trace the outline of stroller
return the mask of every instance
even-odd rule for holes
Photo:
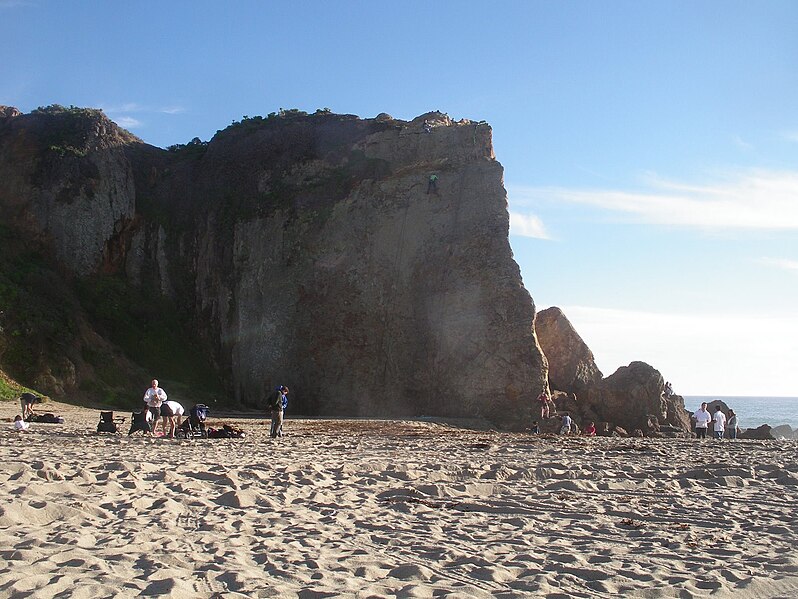
[[[152,431],[150,423],[151,415],[148,409],[145,409],[140,412],[133,412],[131,418],[131,426],[127,436],[131,436],[134,432],[141,430],[146,434]]]
[[[97,433],[107,432],[108,433],[115,433],[119,432],[119,426],[125,423],[125,417],[114,417],[114,413],[111,411],[100,411],[100,420],[97,426]]]
[[[181,425],[177,431],[177,437],[189,439],[192,438],[207,438],[207,432],[205,424],[209,410],[208,406],[204,404],[195,404],[189,411],[189,416]]]

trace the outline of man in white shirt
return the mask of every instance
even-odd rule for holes
[[[726,424],[726,416],[722,411],[720,406],[716,406],[715,412],[713,416],[713,427],[714,435],[715,439],[722,439],[724,432]]]
[[[156,379],[151,380],[151,386],[145,392],[143,401],[147,404],[149,410],[153,417],[152,433],[154,434],[161,414],[161,404],[167,400],[167,395],[165,391],[158,386],[160,382]],[[166,433],[165,427],[161,427],[164,428],[164,433]]]
[[[695,423],[696,436],[700,439],[706,438],[706,436],[708,425],[712,418],[707,409],[707,402],[702,402],[700,409],[693,414],[696,424]]]

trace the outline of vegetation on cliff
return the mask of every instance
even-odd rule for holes
[[[214,370],[199,350],[185,318],[168,299],[147,297],[119,276],[100,275],[82,280],[67,277],[44,251],[10,227],[0,223],[0,366],[6,374],[0,377],[0,399],[8,399],[27,389],[15,379],[37,389],[54,389],[58,398],[83,402],[87,400],[114,406],[137,404],[140,399],[139,391],[154,373],[167,373],[164,378],[182,389],[200,389],[207,393],[219,392],[220,386]],[[77,385],[77,389],[69,389],[71,383]]]

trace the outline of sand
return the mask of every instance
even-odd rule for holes
[[[10,430],[17,403],[1,403],[0,414],[0,597],[126,597],[164,595],[177,597],[798,597],[798,466],[796,441],[706,441],[543,437],[461,429],[433,422],[288,419],[284,439],[270,440],[265,419],[224,419],[245,429],[246,439],[174,440],[94,434],[99,411],[52,403],[45,408],[66,417],[65,425],[33,424],[29,434]]]

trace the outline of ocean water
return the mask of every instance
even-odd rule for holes
[[[689,411],[693,412],[699,408],[702,402],[710,402],[714,400],[721,400],[737,413],[740,428],[755,428],[763,424],[767,424],[773,427],[784,424],[789,424],[794,431],[798,426],[798,397],[745,397],[723,396],[684,396],[685,406]]]

